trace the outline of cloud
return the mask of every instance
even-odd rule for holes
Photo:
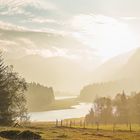
[[[5,40],[0,40],[0,45],[2,46],[13,45],[17,45],[17,43],[13,41]]]
[[[20,57],[18,55],[22,54],[21,57],[23,56],[30,55],[38,55],[45,58],[56,57],[62,57],[70,59],[78,59],[78,53],[73,53],[69,51],[71,51],[70,49],[55,47],[56,46],[51,46],[48,48],[39,48],[34,42],[29,39],[25,38],[18,38],[14,41],[6,40],[0,40],[0,50],[4,51],[4,52],[12,54],[18,56],[16,57]]]
[[[17,58],[22,57],[28,55],[35,55],[35,54],[45,58],[54,57],[58,57],[56,56],[62,57],[76,61],[80,62],[83,61],[91,61],[95,59],[95,49],[92,48],[92,49],[84,45],[79,41],[78,42],[75,38],[71,37],[73,31],[69,30],[62,30],[58,28],[54,29],[55,28],[47,28],[43,26],[36,28],[35,27],[31,28],[22,26],[18,26],[18,24],[14,24],[7,22],[0,21],[0,26],[2,37],[6,42],[6,40],[10,42],[9,43],[3,42],[4,49],[3,50],[9,54],[10,52],[10,58],[17,57]],[[37,22],[43,24],[47,24],[48,22],[53,23],[60,23],[55,20],[51,19],[46,19],[42,17],[35,17],[37,18],[33,18],[33,23]],[[11,41],[17,42],[15,44],[9,41]]]
[[[17,41],[22,47],[19,48],[27,55],[38,55],[45,58],[56,57],[65,57],[63,58],[73,59],[78,61],[82,59],[89,59],[93,58],[93,56],[95,52],[96,51],[92,51],[94,50],[86,47],[79,46],[81,47],[69,47],[65,46],[61,48],[60,46],[54,46],[50,45],[48,48],[42,47],[39,48],[36,43],[30,40],[31,39],[23,38],[18,38]]]
[[[36,39],[31,37],[19,37],[17,36],[13,38],[8,38],[4,40],[0,40],[0,45],[2,49],[13,57],[18,57],[16,58],[22,57],[28,55],[38,55],[45,58],[46,59],[52,57],[61,57],[73,60],[78,62],[85,61],[91,61],[95,59],[95,50],[92,48],[91,48],[84,46],[77,42],[77,43],[71,38],[70,40],[69,36],[56,36],[56,34],[53,35],[44,38],[47,40],[42,42],[38,37]],[[60,42],[63,40],[59,40],[62,39],[67,42]],[[6,38],[2,36],[4,34],[1,34],[2,38]],[[55,43],[52,41],[55,40]],[[49,42],[47,41],[49,38]],[[45,35],[44,32],[43,35]],[[36,34],[37,36],[37,33]]]
[[[8,30],[12,30],[21,31],[28,30],[28,29],[22,26],[15,25],[11,23],[0,21],[0,29]]]
[[[79,15],[74,16],[72,20],[71,19],[71,24],[74,25],[78,25],[76,26],[80,25],[78,26],[82,25],[83,27],[83,23],[85,26],[85,24],[89,24],[88,25],[92,23],[93,25],[93,23],[102,24],[114,24],[118,21],[116,19],[108,16],[100,15],[88,14],[90,15],[81,14]]]
[[[46,33],[52,33],[58,35],[65,35],[63,36],[70,34],[70,32],[63,30],[56,29],[50,28],[45,28],[43,27],[38,29],[34,28],[29,28],[24,26],[20,26],[16,24],[13,24],[9,22],[5,22],[0,20],[0,29],[5,30],[22,31],[31,32]],[[30,22],[36,23],[34,22],[41,23],[45,23],[43,24],[48,23],[56,23],[56,22],[55,20],[43,19],[39,20],[41,19],[34,19]]]
[[[57,21],[53,19],[49,19],[41,18],[35,18],[31,19],[31,22],[36,23],[44,23],[42,24],[47,23],[57,23]]]
[[[22,30],[38,32],[47,32],[59,34],[64,34],[67,32],[57,29],[56,29],[58,26],[63,26],[63,23],[59,21],[57,21],[52,15],[51,19],[49,16],[47,19],[47,13],[44,13],[53,10],[57,10],[57,6],[51,2],[50,1],[42,0],[0,0],[0,27],[1,29],[10,30]],[[45,24],[44,25],[44,26],[41,25]],[[43,11],[43,15],[42,13]],[[9,17],[6,17],[7,16]]]
[[[28,55],[38,55],[45,58],[56,57],[62,57],[70,59],[74,59],[74,60],[78,58],[78,56],[73,54],[70,54],[69,56],[68,51],[69,50],[60,48],[55,47],[53,47],[53,51],[51,47],[51,49],[42,48],[40,50],[39,48],[33,49],[26,49],[27,56]]]
[[[19,10],[17,9],[22,8],[27,6],[31,6],[41,9],[39,8],[43,9],[41,8],[46,9],[56,9],[56,6],[53,4],[47,1],[47,2],[44,0],[1,0],[0,3],[1,6],[6,7],[10,7],[8,8],[14,11]]]
[[[12,50],[11,46],[14,46],[12,45],[17,46],[17,43],[13,41],[7,40],[0,40],[0,51],[9,52],[11,47]]]
[[[113,55],[118,55],[121,53],[132,49],[132,47],[135,48],[139,46],[139,43],[134,34],[130,29],[128,24],[118,19],[102,15],[80,15],[82,14],[75,16],[70,20],[70,24],[73,30],[73,36],[78,39],[78,40],[84,42],[82,43],[90,47],[95,48],[98,50],[99,54],[104,60],[109,59],[109,58],[115,56]]]
[[[33,7],[37,9],[52,10],[56,9],[56,6],[53,4],[47,1],[43,0],[0,0],[1,13],[0,14],[3,15],[9,15],[20,14],[31,15],[31,13],[26,11],[26,8],[29,7]]]
[[[140,17],[122,17],[119,19],[128,20],[126,21],[133,20],[140,20]]]

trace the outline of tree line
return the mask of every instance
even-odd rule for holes
[[[140,124],[140,93],[133,93],[129,96],[126,95],[124,91],[122,92],[124,93],[120,93],[115,96],[116,97],[112,99],[108,97],[104,97],[96,98],[93,104],[93,106],[90,110],[89,112],[85,117],[85,119],[86,123],[93,124],[125,124],[129,125],[133,123],[135,123]]]
[[[32,82],[33,83],[28,83],[28,89],[25,93],[27,101],[28,110],[29,112],[33,112],[45,110],[48,106],[49,105],[53,103],[54,103],[55,99],[53,88],[51,87],[44,86],[38,83]]]
[[[121,91],[123,91],[124,88],[126,92],[131,93],[131,91],[139,91],[140,88],[139,87],[140,78],[136,80],[137,79],[133,78],[129,79],[124,79],[111,81],[100,83],[94,83],[90,85],[88,85],[84,87],[83,88],[80,92],[79,100],[80,99],[82,101],[90,101],[90,102],[94,100],[96,96],[96,95],[101,96],[112,96],[112,95],[114,96]]]

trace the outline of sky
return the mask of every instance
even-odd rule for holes
[[[58,56],[76,61],[84,65],[88,69],[93,69],[100,64],[113,57],[129,51],[134,49],[140,46],[140,7],[140,0],[0,0],[0,47],[6,54],[9,59],[13,58],[17,58],[29,55],[38,55],[46,59]]]
[[[105,0],[107,1],[101,0],[66,0],[0,0],[0,28],[7,30],[19,30],[17,31],[25,30],[29,31],[50,32],[58,34],[67,35],[72,36],[89,48],[93,48],[93,50],[97,52],[93,54],[92,53],[89,55],[96,55],[102,59],[102,60],[106,60],[114,56],[140,46],[139,39],[139,34],[140,12],[139,8],[140,2],[139,0]],[[10,43],[9,40],[0,40],[1,45]],[[32,43],[31,40],[28,40],[28,43]],[[10,42],[15,43],[17,42]]]

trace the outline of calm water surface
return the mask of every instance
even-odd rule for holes
[[[72,118],[77,118],[84,117],[89,111],[92,106],[92,103],[79,103],[79,105],[72,106],[72,109],[56,110],[51,111],[39,112],[34,112],[30,113],[31,122],[32,121],[55,121],[56,119],[60,120]],[[61,99],[66,99],[66,97],[64,98],[62,97]],[[60,98],[58,98],[59,101]]]

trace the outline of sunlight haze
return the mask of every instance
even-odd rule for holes
[[[74,140],[140,140],[140,0],[0,0],[0,140],[6,139],[19,140],[55,140],[53,139],[61,140],[65,139]]]
[[[139,8],[140,2],[139,0],[131,1],[133,0],[85,0],[69,0],[30,0],[0,0],[0,37],[0,46],[4,53],[7,63],[15,64],[15,70],[19,71],[29,82],[33,81],[48,85],[53,86],[56,91],[69,91],[77,93],[86,84],[92,81],[89,75],[100,65],[108,60],[121,54],[126,53],[140,46],[140,34],[139,30],[140,22],[140,12]],[[39,77],[35,76],[37,72],[34,68],[41,62],[44,62],[44,70],[37,70],[43,74]],[[28,68],[27,62],[33,64],[34,69],[32,72],[34,76],[32,77],[29,71],[32,70]],[[60,63],[65,63],[69,66],[63,65],[61,68],[57,65],[62,65]],[[49,60],[53,61],[50,67]],[[55,72],[49,73],[50,69]],[[65,75],[70,75],[68,76],[66,81]],[[43,75],[45,75],[45,80],[43,79]],[[34,63],[29,61],[37,61]],[[71,67],[76,68],[75,71]],[[47,75],[47,67],[49,75]],[[57,67],[59,72],[56,72]],[[74,74],[77,75],[74,79]],[[26,61],[27,57],[30,59]],[[43,65],[39,67],[42,69]]]

